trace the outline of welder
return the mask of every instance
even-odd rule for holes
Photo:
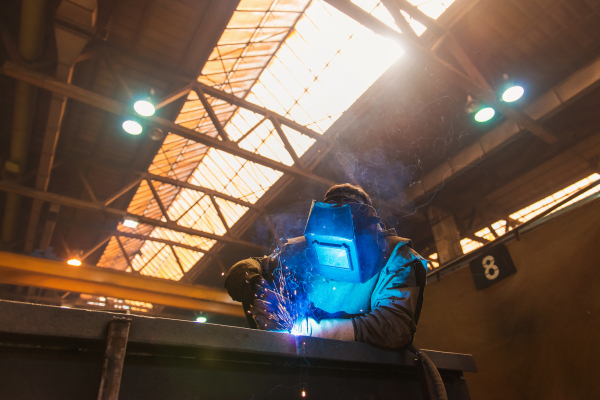
[[[332,186],[327,192],[323,202],[313,201],[303,236],[286,240],[272,255],[259,258],[250,258],[236,263],[227,274],[225,285],[232,299],[242,302],[250,327],[274,331],[286,331],[297,334],[342,340],[366,342],[389,348],[400,348],[413,342],[422,304],[426,275],[426,262],[412,247],[411,241],[397,236],[393,229],[387,230],[379,218],[367,193],[359,186],[348,184]]]

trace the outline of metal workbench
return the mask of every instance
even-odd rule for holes
[[[110,340],[109,326],[127,317],[126,347],[123,351],[124,363],[120,377],[120,399],[276,399],[302,398],[302,391],[310,399],[422,399],[414,363],[415,356],[408,352],[382,349],[365,343],[347,342],[176,320],[47,306],[0,300],[0,399],[95,399],[106,374],[105,359],[108,355],[107,344]],[[469,399],[463,371],[477,372],[472,356],[426,350],[427,354],[440,370],[450,399]]]

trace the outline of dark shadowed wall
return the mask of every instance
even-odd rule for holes
[[[600,399],[600,198],[579,208],[566,213],[523,235],[520,241],[512,241],[508,247],[518,272],[482,291],[476,291],[469,267],[463,268],[426,287],[424,306],[420,320],[415,345],[422,348],[473,354],[480,372],[465,375],[473,399]]]

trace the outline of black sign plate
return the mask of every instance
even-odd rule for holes
[[[474,259],[469,263],[472,274],[477,290],[481,290],[503,279],[516,272],[516,269],[507,248],[502,242],[485,250],[481,255]]]

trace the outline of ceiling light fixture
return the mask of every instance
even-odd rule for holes
[[[506,89],[502,95],[502,100],[505,102],[513,102],[518,100],[523,96],[524,92],[524,88],[520,86],[516,85],[510,87]]]
[[[149,100],[145,99],[141,100],[139,100],[135,102],[133,107],[134,109],[139,115],[144,116],[150,116],[154,115],[155,111],[155,107],[154,106]]]
[[[142,126],[138,122],[131,120],[127,120],[123,122],[122,126],[125,131],[126,132],[132,135],[139,135],[143,130]]]
[[[495,110],[493,108],[489,107],[485,107],[477,112],[474,117],[475,121],[480,122],[486,122],[493,118],[495,114]]]

